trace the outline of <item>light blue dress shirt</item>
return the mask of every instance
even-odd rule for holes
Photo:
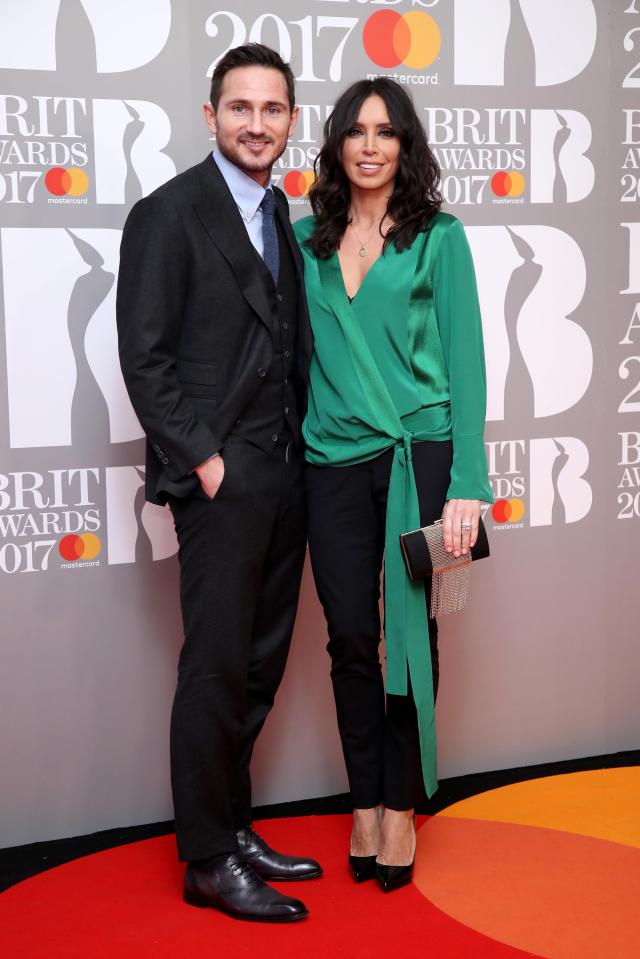
[[[266,190],[234,164],[227,159],[219,150],[215,149],[212,154],[213,160],[217,165],[237,205],[251,241],[261,258],[265,258],[262,234],[262,212],[260,204],[265,194]],[[273,189],[269,183],[266,189]]]

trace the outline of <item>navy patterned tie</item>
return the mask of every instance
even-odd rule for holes
[[[278,241],[274,219],[275,197],[272,189],[267,189],[260,205],[262,212],[262,234],[264,250],[263,259],[273,278],[275,284],[277,287],[279,274],[279,258]]]

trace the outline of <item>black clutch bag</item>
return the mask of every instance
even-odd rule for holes
[[[463,609],[467,602],[470,588],[470,571],[472,562],[490,556],[490,551],[486,528],[480,518],[476,543],[467,554],[456,557],[445,549],[443,535],[443,521],[439,520],[428,526],[400,535],[400,542],[407,571],[412,582],[431,577],[431,593],[430,616],[437,616]]]

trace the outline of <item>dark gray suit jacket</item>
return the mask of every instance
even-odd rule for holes
[[[259,387],[273,360],[272,306],[256,265],[256,255],[236,204],[216,164],[209,154],[203,162],[174,178],[132,207],[123,231],[117,298],[117,318],[121,366],[131,401],[147,437],[146,497],[153,502],[165,502],[167,494],[187,497],[199,481],[190,471],[224,446],[225,439]],[[293,254],[299,283],[295,386],[301,415],[306,408],[306,387],[313,343],[304,292],[302,259],[289,220],[287,199],[276,187],[276,212]]]

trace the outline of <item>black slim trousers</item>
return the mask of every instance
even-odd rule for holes
[[[413,808],[425,798],[416,710],[410,688],[408,696],[385,695],[378,649],[380,642],[380,577],[383,558],[387,496],[393,453],[390,449],[374,459],[353,466],[321,467],[307,464],[305,471],[310,553],[316,586],[328,625],[331,672],[339,728],[354,808],[370,808],[382,803],[389,809],[403,810]],[[422,526],[441,517],[449,484],[452,459],[452,441],[425,441],[413,444],[413,460]],[[439,679],[436,620],[428,620],[435,694]],[[424,593],[428,612],[430,583]]]
[[[254,743],[271,708],[284,671],[293,629],[306,547],[306,515],[303,490],[301,454],[281,444],[271,456],[241,438],[231,436],[223,449],[225,476],[213,501],[199,488],[187,499],[170,498],[179,547],[181,602],[185,637],[179,660],[178,681],[171,718],[171,775],[179,856],[186,862],[237,850],[236,830],[251,823],[250,762]]]

